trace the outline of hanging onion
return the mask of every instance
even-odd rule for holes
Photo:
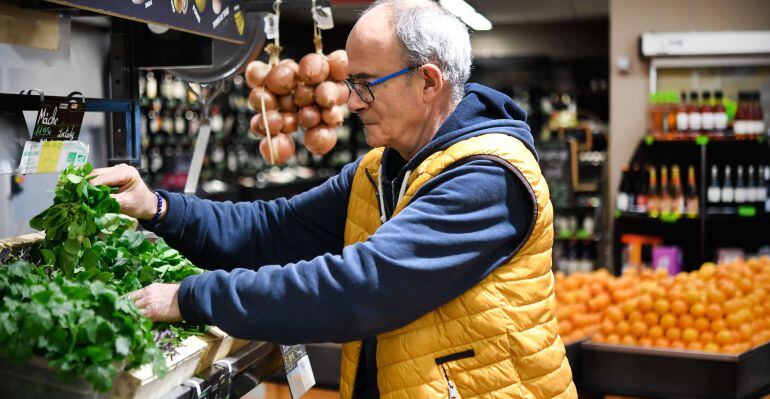
[[[262,112],[262,102],[261,100],[264,96],[264,105],[266,110],[274,110],[278,108],[277,98],[271,93],[262,87],[256,87],[251,90],[248,101],[251,108],[257,111]]]
[[[290,66],[285,64],[280,64],[273,67],[268,74],[265,80],[266,87],[273,93],[277,95],[282,95],[289,94],[296,86],[296,74]]]
[[[317,106],[306,106],[300,109],[298,120],[299,125],[307,129],[313,128],[320,123],[321,119],[321,114]]]
[[[322,111],[322,117],[323,123],[331,127],[337,127],[342,123],[343,119],[343,113],[341,108],[337,106],[330,108],[324,108]]]
[[[273,165],[279,165],[284,163],[290,159],[295,153],[295,144],[293,140],[289,135],[283,134],[278,134],[271,137],[271,141],[266,137],[261,140],[259,148],[260,153],[265,160],[269,163],[271,162],[270,147],[273,149]],[[268,144],[270,141],[272,145]]]
[[[318,155],[323,155],[329,152],[333,148],[336,143],[337,139],[336,133],[326,125],[322,124],[307,131],[304,137],[304,143],[306,148],[312,153]]]
[[[285,112],[281,113],[283,120],[283,125],[281,129],[282,133],[292,133],[298,129],[298,118],[296,113],[292,112]]]
[[[261,61],[251,61],[247,66],[245,73],[247,84],[250,88],[254,88],[262,86],[270,70],[269,65]]]
[[[271,134],[276,134],[280,133],[283,126],[283,118],[280,112],[274,110],[270,110],[263,113],[254,114],[250,122],[251,131],[258,134],[256,135],[264,136],[266,132],[264,124],[263,115],[266,116],[267,121]]]
[[[305,83],[309,85],[316,85],[326,80],[329,74],[329,63],[323,55],[314,53],[311,53],[304,56],[299,63],[299,78]]]
[[[284,59],[279,62],[279,65],[286,65],[290,67],[298,76],[299,73],[299,66],[297,62],[295,60],[291,59]]]
[[[353,94],[350,90],[345,83],[337,83],[338,87],[338,97],[336,100],[336,104],[339,105],[343,105],[347,103],[349,95],[353,95]]]
[[[286,112],[295,112],[297,107],[294,103],[294,98],[292,94],[286,94],[278,98],[279,107],[281,111]]]
[[[316,87],[314,95],[316,103],[320,106],[325,108],[329,108],[335,105],[339,98],[338,86],[335,82],[329,81],[325,81],[320,84]]]
[[[331,80],[337,81],[341,81],[347,78],[349,73],[348,64],[348,59],[347,54],[345,50],[336,50],[328,55],[327,59],[329,64],[329,76]]]
[[[308,86],[300,83],[297,87],[293,95],[294,97],[294,102],[297,106],[302,107],[310,105],[314,102],[314,96],[315,86]]]

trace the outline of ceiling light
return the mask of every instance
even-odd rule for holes
[[[440,0],[440,5],[448,11],[460,19],[472,29],[477,31],[484,30],[489,30],[492,28],[492,24],[489,20],[479,13],[471,6],[463,0]]]

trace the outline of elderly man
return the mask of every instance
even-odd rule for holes
[[[523,110],[501,93],[479,85],[465,85],[470,73],[471,53],[468,32],[461,23],[430,0],[383,0],[375,2],[356,24],[347,41],[350,71],[348,108],[363,120],[368,144],[376,148],[319,187],[288,200],[248,203],[216,203],[178,194],[150,191],[133,168],[122,166],[97,170],[95,183],[122,187],[116,197],[123,212],[144,220],[161,219],[145,225],[200,266],[218,270],[187,278],[179,284],[155,284],[131,294],[139,307],[154,320],[213,324],[238,337],[285,343],[344,342],[340,390],[343,398],[544,398],[577,396],[556,324],[551,267],[552,209]]]

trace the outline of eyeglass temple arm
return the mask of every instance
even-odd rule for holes
[[[399,76],[404,74],[408,72],[413,68],[411,67],[407,67],[401,70],[369,82],[369,86],[374,86],[383,82]]]

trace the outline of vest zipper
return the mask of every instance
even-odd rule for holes
[[[448,389],[449,399],[461,399],[461,397],[457,388],[455,384],[449,377],[444,364],[441,364],[440,366],[442,370],[445,377]]]
[[[365,174],[365,175],[373,187],[374,188],[374,192],[377,204],[378,211],[379,211],[384,208],[383,207],[384,203],[383,204],[384,199],[381,199],[379,195],[379,190],[377,184],[369,172],[369,170],[365,168],[364,170]],[[385,215],[381,215],[381,219],[387,216]]]

